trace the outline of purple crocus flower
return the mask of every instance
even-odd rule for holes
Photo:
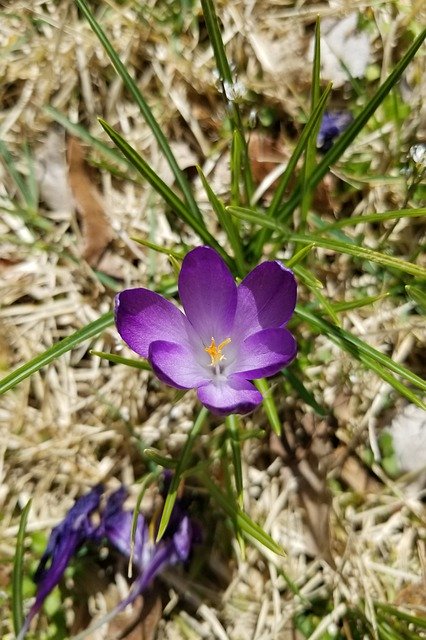
[[[18,637],[21,640],[25,635],[33,618],[38,612],[47,596],[60,581],[72,557],[81,546],[93,535],[95,527],[91,523],[90,516],[98,508],[103,489],[102,485],[98,485],[87,494],[78,499],[62,521],[52,531],[45,551],[34,575],[34,580],[37,585],[36,599],[28,614]]]
[[[149,534],[150,526],[143,515],[139,514],[135,533],[133,554],[131,548],[132,511],[123,510],[123,504],[127,496],[127,490],[122,487],[109,496],[104,508],[100,510],[100,501],[104,489],[100,484],[83,497],[79,498],[60,524],[52,530],[47,546],[35,574],[34,579],[37,584],[37,591],[35,601],[16,640],[23,640],[34,617],[38,612],[47,596],[60,581],[72,557],[84,543],[99,544],[104,540],[128,558],[132,558],[138,574],[128,595],[108,616],[108,621],[134,601],[139,594],[150,585],[154,578],[166,567],[188,559],[194,544],[199,541],[199,530],[189,517],[180,498],[176,501],[169,524],[161,541],[156,544]],[[98,510],[98,521],[95,525],[92,515]],[[157,524],[154,520],[154,530]]]
[[[115,311],[116,325],[121,337],[139,355],[148,359],[159,379],[178,389],[196,388],[199,400],[215,414],[248,413],[262,401],[262,395],[250,381],[254,379],[274,375],[289,363],[296,355],[297,347],[294,337],[285,327],[294,310],[296,299],[296,282],[292,271],[277,261],[264,262],[251,271],[238,286],[225,263],[216,251],[208,247],[199,247],[189,252],[184,259],[178,281],[179,296],[185,313],[160,295],[144,288],[128,289],[117,295]]]
[[[339,136],[349,125],[353,119],[352,115],[348,112],[331,111],[324,113],[317,138],[317,148],[322,152],[327,152],[331,147],[335,138]]]

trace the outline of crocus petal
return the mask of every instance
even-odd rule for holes
[[[148,357],[149,345],[156,340],[169,340],[184,344],[188,343],[188,336],[191,331],[190,325],[182,312],[170,302],[155,292],[142,288],[125,290],[116,296],[115,313],[116,326],[121,336],[131,349],[143,357]]]
[[[188,319],[207,347],[210,343],[213,336],[217,343],[229,337],[233,323],[237,301],[237,288],[233,277],[225,263],[216,251],[208,247],[200,247],[193,250],[186,255],[183,261],[178,284],[180,298]]]
[[[90,521],[90,515],[99,505],[103,487],[98,485],[87,494],[79,498],[63,519],[52,531],[46,548],[34,576],[34,580],[37,584],[36,599],[28,614],[23,627],[18,637],[23,638],[32,620],[41,607],[45,599],[53,589],[60,581],[72,557],[76,551],[84,542],[92,537],[94,530],[94,526]]]
[[[148,357],[158,378],[167,384],[179,389],[184,389],[195,388],[208,382],[208,376],[206,370],[199,365],[195,359],[193,351],[190,348],[183,345],[161,340],[162,341],[155,341],[150,345]]]
[[[175,521],[174,531],[172,533],[170,525],[167,528],[164,537],[159,543],[152,546],[152,553],[147,563],[141,568],[141,572],[136,579],[129,594],[118,606],[118,610],[122,610],[134,601],[136,597],[148,587],[154,579],[165,567],[174,565],[179,562],[183,562],[187,561],[192,550],[193,545],[197,540],[197,531],[190,519],[180,507],[177,501],[172,513],[172,517]]]
[[[332,111],[330,112],[325,112],[322,119],[317,139],[317,147],[324,153],[328,151],[333,144],[334,139],[342,133],[351,123],[353,119],[352,115],[348,112],[340,112]]]
[[[198,396],[200,401],[213,413],[217,415],[228,415],[232,413],[239,413],[243,414],[251,412],[262,400],[262,394],[249,382],[236,376],[230,376],[223,382],[212,382],[198,389]]]
[[[188,559],[192,548],[193,532],[192,525],[190,520],[188,516],[185,516],[182,521],[180,526],[176,532],[173,537],[173,542],[176,554],[178,559],[184,562]]]
[[[263,329],[283,326],[290,318],[295,308],[297,287],[293,272],[277,261],[269,261],[259,265],[248,274],[238,287],[238,301],[233,334],[237,333],[241,339]]]
[[[127,492],[124,487],[120,487],[117,491],[110,495],[103,511],[100,523],[96,531],[96,540],[104,538],[119,551],[125,556],[129,558],[131,553],[133,513],[123,509],[123,505],[124,501],[127,496]],[[144,559],[148,537],[148,527],[144,517],[140,513],[137,518],[136,530],[134,534],[133,561],[136,566],[141,567]]]
[[[296,354],[297,350],[297,344],[292,334],[285,328],[275,328],[260,331],[246,338],[240,347],[238,358],[234,363],[232,373],[246,379],[252,379],[270,376],[275,374],[292,361]]]

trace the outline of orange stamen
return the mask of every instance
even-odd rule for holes
[[[218,345],[217,346],[215,340],[212,336],[210,346],[204,348],[204,350],[210,355],[211,359],[211,366],[215,366],[221,361],[226,358],[222,353],[222,349],[230,343],[231,343],[231,338],[227,338]]]

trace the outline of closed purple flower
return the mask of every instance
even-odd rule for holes
[[[99,505],[104,488],[100,484],[87,494],[78,499],[60,524],[52,530],[47,546],[34,577],[37,587],[37,591],[35,601],[26,618],[17,640],[23,640],[34,617],[40,609],[46,597],[60,581],[70,561],[81,546],[87,543],[100,545],[102,541],[106,541],[128,559],[132,555],[133,563],[138,573],[128,596],[108,615],[108,620],[134,601],[137,596],[150,585],[154,578],[167,566],[187,561],[194,545],[200,540],[199,528],[189,517],[181,499],[177,500],[173,509],[168,526],[162,539],[157,544],[150,535],[150,526],[142,514],[138,514],[133,551],[131,547],[133,513],[122,508],[128,492],[122,487],[109,496],[103,509]],[[96,510],[98,514],[97,520],[92,517]],[[158,522],[153,521],[154,532]]]
[[[51,532],[47,546],[34,576],[34,580],[37,585],[36,599],[27,616],[18,638],[20,640],[24,637],[34,616],[38,613],[45,599],[53,589],[60,581],[72,557],[83,544],[94,535],[95,527],[91,521],[91,515],[98,508],[103,490],[102,486],[98,485],[87,494],[78,499],[62,521]]]
[[[324,113],[317,138],[317,148],[324,153],[328,151],[332,146],[334,141],[349,125],[353,119],[352,115],[348,112],[329,111]]]
[[[183,261],[178,282],[179,295],[185,313],[160,295],[144,288],[126,290],[117,295],[115,312],[117,329],[124,340],[139,355],[148,359],[160,380],[179,389],[196,388],[199,400],[215,414],[248,413],[262,401],[262,395],[250,381],[254,379],[274,375],[284,367],[295,357],[297,349],[295,339],[285,327],[295,308],[297,283],[292,272],[277,261],[264,262],[251,271],[238,287],[222,258],[210,247],[199,247],[188,253]]]

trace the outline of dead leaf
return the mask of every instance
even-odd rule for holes
[[[340,471],[340,477],[351,489],[361,495],[377,493],[381,490],[382,485],[371,477],[367,469],[355,456],[349,455],[342,464]]]
[[[248,152],[252,170],[253,178],[256,184],[260,184],[266,176],[280,164],[286,163],[290,155],[285,152],[283,145],[279,139],[258,131],[255,131],[251,133],[248,143]]]
[[[414,614],[426,616],[426,580],[424,579],[420,582],[415,584],[411,584],[403,588],[397,595],[395,599],[395,605],[409,607],[411,613]]]
[[[265,178],[281,164],[286,165],[291,155],[291,150],[290,146],[285,144],[284,136],[274,137],[259,131],[255,131],[251,133],[248,143],[248,152],[251,165],[254,182],[257,187]],[[335,209],[332,196],[334,190],[336,185],[336,179],[332,174],[328,174],[318,185],[314,191],[313,202],[314,209],[320,213],[333,213]],[[278,181],[278,177],[268,188],[264,194],[271,196]],[[296,173],[289,182],[289,191],[295,186],[297,177]]]
[[[60,212],[73,213],[75,207],[71,190],[68,179],[68,169],[65,154],[65,142],[64,133],[52,128],[41,147],[36,151],[36,176],[41,197],[50,210]]]
[[[68,179],[79,216],[81,220],[84,243],[82,254],[88,263],[93,267],[97,265],[105,249],[113,237],[112,230],[105,209],[103,199],[93,179],[92,172],[85,159],[85,152],[79,140],[73,137],[69,137],[67,145]]]

